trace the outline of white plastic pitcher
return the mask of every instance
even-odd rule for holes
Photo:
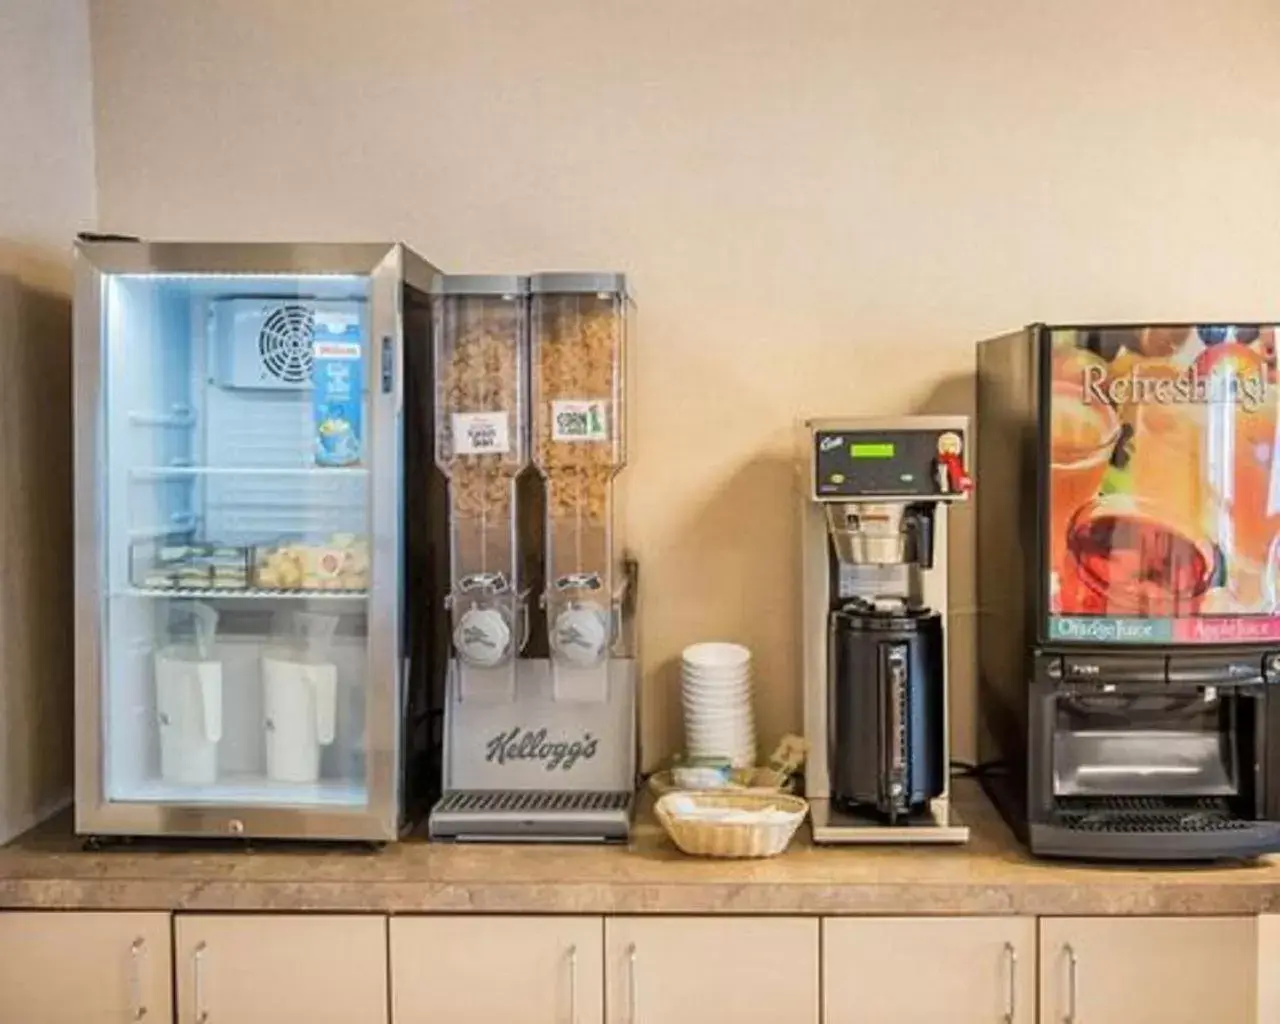
[[[203,658],[195,646],[175,645],[156,652],[155,658],[161,777],[164,782],[186,785],[213,784],[217,778],[218,744],[222,736],[222,666],[220,661]]]
[[[276,781],[296,783],[313,783],[319,779],[321,748],[335,742],[338,669],[334,664],[320,661],[303,661],[286,654],[266,654],[263,658],[265,747],[268,778]]]

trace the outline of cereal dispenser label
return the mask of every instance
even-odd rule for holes
[[[552,402],[552,441],[584,441],[593,442],[609,440],[607,402],[603,400],[561,400]]]
[[[510,450],[509,417],[506,411],[456,413],[452,414],[453,455],[507,454]]]

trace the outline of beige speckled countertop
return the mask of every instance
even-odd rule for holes
[[[492,913],[882,914],[1173,915],[1244,914],[1280,910],[1280,860],[1242,866],[1166,869],[1086,866],[1032,861],[971,783],[956,793],[957,806],[974,830],[967,847],[815,848],[802,831],[786,855],[771,860],[738,862],[691,859],[677,852],[653,824],[641,824],[630,847],[440,845],[408,840],[379,850],[301,846],[222,849],[206,843],[192,849],[116,849],[82,852],[66,815],[0,848],[0,909],[20,908]]]

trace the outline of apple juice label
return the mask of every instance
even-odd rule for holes
[[[509,418],[506,411],[453,413],[451,423],[454,455],[506,454],[510,451]]]
[[[313,415],[316,437],[316,464],[322,466],[349,466],[359,464],[362,454],[363,356],[359,314],[318,310],[315,315],[313,345]]]
[[[607,401],[598,400],[558,400],[552,402],[552,440],[557,442],[572,441],[596,442],[609,440]]]

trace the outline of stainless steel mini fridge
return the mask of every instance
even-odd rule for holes
[[[75,313],[77,830],[85,835],[202,835],[380,841],[396,838],[424,769],[414,758],[429,742],[430,725],[415,729],[410,663],[415,637],[406,616],[405,371],[431,351],[426,300],[436,270],[402,245],[165,244],[106,241],[78,245]]]

